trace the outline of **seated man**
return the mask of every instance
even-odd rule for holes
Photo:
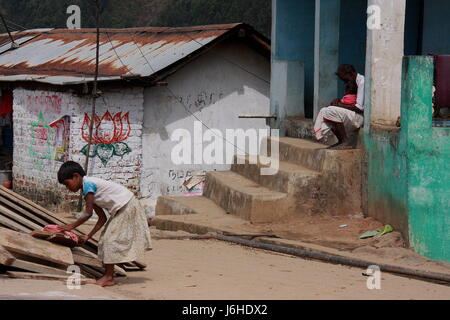
[[[339,67],[336,73],[339,79],[347,83],[351,81],[355,81],[357,85],[357,96],[356,103],[352,104],[346,104],[347,100],[334,99],[329,106],[321,109],[316,120],[314,128],[315,133],[318,140],[322,139],[331,131],[335,134],[338,140],[338,143],[330,147],[334,149],[351,149],[352,147],[348,134],[350,131],[354,131],[362,127],[364,121],[363,117],[364,109],[364,76],[357,73],[355,68],[351,65],[344,64]]]

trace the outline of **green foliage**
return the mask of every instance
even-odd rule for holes
[[[225,1],[221,0],[174,0],[172,4],[164,9],[155,24],[162,26],[184,26],[214,24],[243,22],[250,24],[259,31],[269,37],[271,28],[271,0],[229,0]]]
[[[271,16],[271,0],[126,0],[100,0],[101,10],[100,27],[121,28],[145,26],[183,26],[243,22],[248,23],[267,36],[270,36]],[[68,15],[65,11],[70,4],[79,5],[81,9],[81,24],[83,28],[95,27],[95,0],[0,0],[0,10],[8,21],[8,26],[12,29],[20,29],[19,25],[28,29],[37,28],[65,28]],[[3,25],[1,25],[0,31],[5,32]]]

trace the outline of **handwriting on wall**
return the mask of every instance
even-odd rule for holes
[[[200,111],[204,108],[208,106],[216,103],[224,98],[224,94],[222,93],[217,93],[213,92],[209,93],[205,92],[201,92],[196,95],[194,95],[194,96],[190,94],[186,96],[178,98],[181,103],[183,103],[190,109],[194,108],[199,110]]]
[[[89,142],[89,133],[92,120],[93,122],[93,127],[91,145],[89,156],[92,158],[97,156],[102,162],[105,167],[110,159],[114,156],[122,157],[132,151],[124,141],[131,135],[131,128],[128,111],[124,116],[121,111],[113,116],[107,111],[101,118],[97,115],[95,115],[93,121],[85,112],[82,128],[82,137],[84,141]],[[81,151],[85,155],[87,155],[87,145],[85,145]]]
[[[41,112],[45,114],[61,114],[61,104],[62,100],[61,96],[55,95],[28,95],[26,99],[27,109],[33,113],[37,114]]]

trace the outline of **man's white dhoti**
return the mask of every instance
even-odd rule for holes
[[[331,128],[325,120],[332,122],[339,123],[343,124],[347,133],[351,132],[362,127],[364,122],[364,119],[362,115],[350,110],[343,108],[335,106],[329,106],[321,109],[317,117],[314,128],[314,132],[316,136],[317,140],[321,140],[329,134],[330,134]]]

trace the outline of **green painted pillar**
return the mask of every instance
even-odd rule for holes
[[[426,56],[410,56],[403,59],[401,121],[401,143],[405,145],[407,162],[407,207],[409,218],[409,235],[410,245],[417,253],[436,260],[450,261],[450,188],[449,184],[450,178],[449,166],[450,160],[450,130],[446,128],[432,128],[432,91],[434,72],[433,58]]]
[[[339,63],[339,45],[340,23],[340,18],[341,0],[316,0],[315,19],[315,23],[314,78],[314,117],[315,119],[321,109],[327,106],[334,99],[338,98],[338,79],[335,74]]]
[[[402,87],[401,110],[402,128],[402,132],[407,138],[415,134],[422,130],[430,131],[432,126],[432,91],[434,72],[434,65],[432,57],[424,56],[408,56],[403,58]]]

